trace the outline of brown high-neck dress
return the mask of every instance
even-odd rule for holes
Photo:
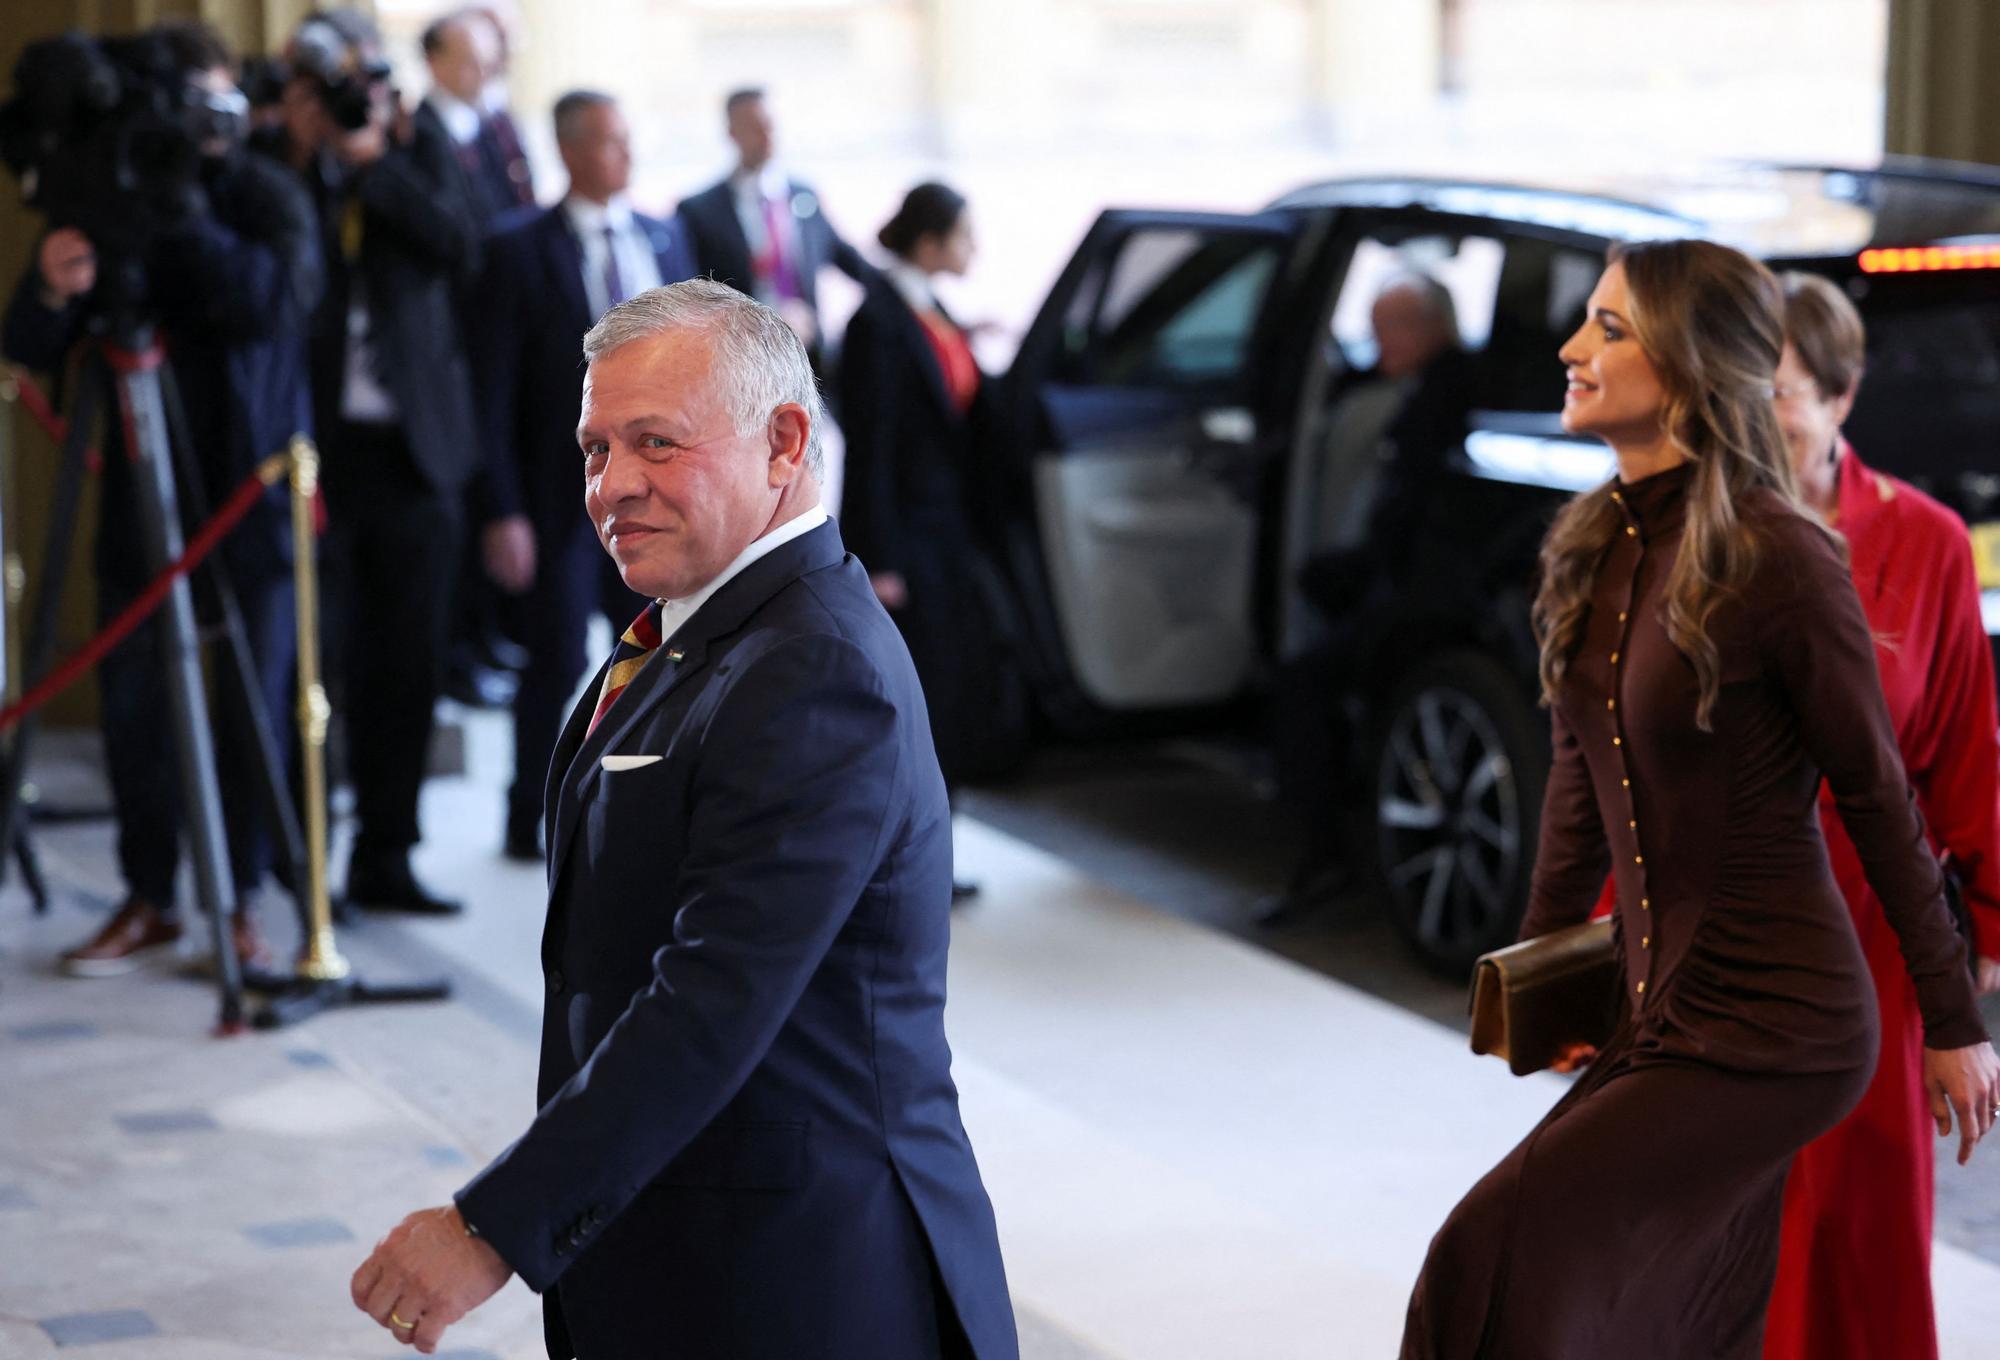
[[[1986,1038],[1937,866],[1909,792],[1876,670],[1872,639],[1836,541],[1773,493],[1751,492],[1737,508],[1761,543],[1752,583],[1711,617],[1723,677],[1709,732],[1696,726],[1697,675],[1665,631],[1664,591],[1680,545],[1691,466],[1613,488],[1625,524],[1600,567],[1585,631],[1553,712],[1554,756],[1523,939],[1585,920],[1610,869],[1617,882],[1616,932],[1626,1013],[1604,1051],[1536,1129],[1462,1200],[1436,1236],[1411,1301],[1401,1355],[1414,1360],[1755,1360],[1774,1274],[1784,1182],[1795,1151],[1836,1123],[1862,1095],[1877,1057],[1875,988],[1829,864],[1816,809],[1823,775],[1896,934],[1918,993],[1927,1047],[1957,1049]]]

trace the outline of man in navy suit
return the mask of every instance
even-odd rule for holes
[[[509,211],[534,206],[533,188],[524,161],[517,161],[519,147],[508,148],[500,126],[486,109],[485,88],[500,66],[503,40],[497,24],[478,10],[466,9],[447,14],[428,25],[421,35],[422,50],[433,84],[416,114],[435,121],[448,137],[463,170],[472,208],[483,226]]]
[[[710,280],[693,280],[645,294],[613,310],[584,340],[589,365],[578,433],[591,518],[628,584],[652,599],[569,718],[548,783],[550,912],[542,949],[548,991],[538,1112],[526,1133],[444,1207],[413,1213],[379,1245],[351,1282],[355,1304],[421,1351],[516,1272],[542,1294],[554,1360],[713,1360],[717,1357],[1015,1360],[1018,1348],[993,1217],[959,1113],[943,1022],[952,862],[949,812],[916,675],[898,633],[818,502],[820,399],[800,341],[774,312]]]
[[[616,102],[604,94],[581,90],[563,96],[554,107],[557,142],[571,184],[557,206],[511,217],[488,243],[486,272],[468,335],[486,466],[472,490],[486,572],[501,589],[519,597],[512,612],[515,634],[530,658],[513,701],[515,775],[508,797],[504,846],[509,859],[540,862],[543,784],[567,703],[586,667],[585,630],[589,616],[602,609],[619,633],[645,601],[623,586],[595,540],[576,492],[575,417],[583,380],[578,340],[609,307],[646,289],[687,278],[695,271],[677,225],[637,214],[625,200],[631,164],[627,126]]]
[[[750,87],[732,92],[725,101],[727,132],[738,151],[739,165],[729,176],[680,203],[680,215],[690,233],[698,271],[736,288],[777,309],[804,341],[817,369],[822,351],[817,286],[820,270],[831,264],[865,286],[876,274],[871,264],[828,222],[817,194],[808,185],[789,176],[776,159],[775,125],[763,90]]]

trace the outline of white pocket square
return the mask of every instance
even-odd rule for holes
[[[602,757],[602,769],[607,772],[615,772],[628,771],[646,767],[661,761],[665,758],[660,754],[640,755],[628,755],[608,754]]]

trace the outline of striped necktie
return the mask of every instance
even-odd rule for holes
[[[662,643],[661,629],[662,609],[658,600],[651,601],[622,636],[612,656],[586,736],[592,734],[620,695],[638,675],[652,654]]]

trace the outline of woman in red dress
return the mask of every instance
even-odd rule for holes
[[[1956,516],[1911,486],[1866,468],[1839,434],[1862,374],[1863,322],[1841,291],[1815,275],[1784,277],[1786,341],[1777,375],[1777,409],[1803,500],[1847,539],[1854,581],[1872,633],[1885,697],[1908,775],[1935,846],[1952,858],[1975,922],[1982,992],[2000,985],[2000,739],[1996,739],[1995,682],[1967,532]],[[1931,1291],[1934,1118],[1923,1075],[1921,1014],[1894,933],[1826,789],[1821,790],[1820,817],[1836,879],[1855,922],[1877,993],[1882,1033],[1879,1064],[1860,1104],[1840,1125],[1799,1152],[1786,1188],[1777,1281],[1767,1321],[1765,1360],[1937,1360]]]

